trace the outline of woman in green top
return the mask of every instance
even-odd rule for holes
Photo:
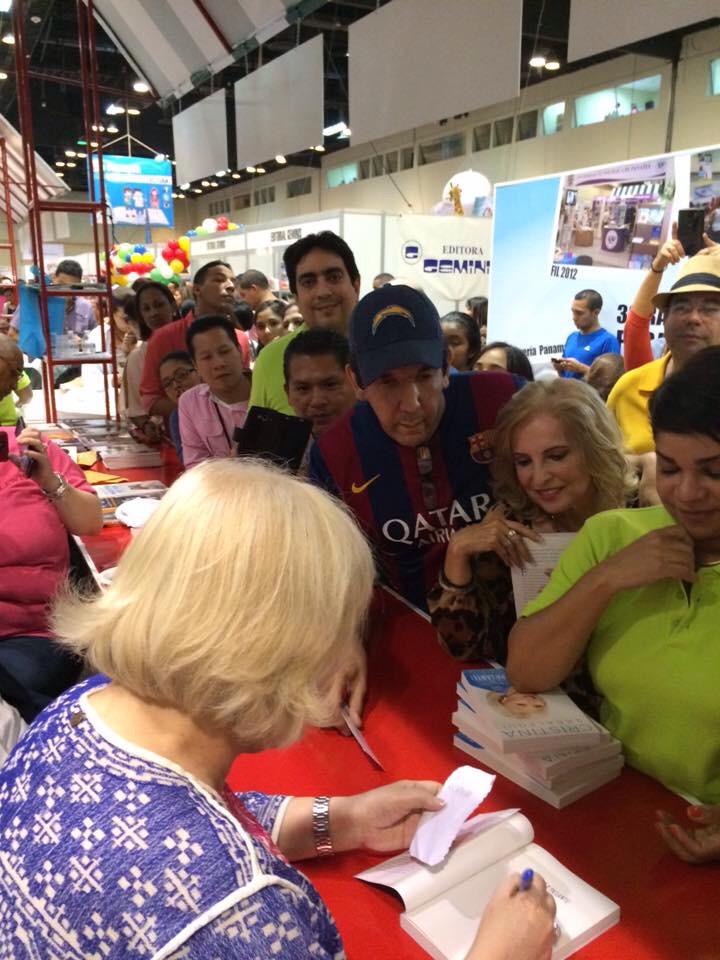
[[[613,510],[590,519],[562,556],[545,590],[527,606],[509,638],[508,674],[513,686],[522,691],[544,691],[563,681],[584,654],[596,688],[603,697],[600,716],[606,727],[622,741],[628,762],[674,790],[711,806],[690,808],[688,814],[697,826],[688,830],[659,813],[658,828],[675,853],[689,860],[720,858],[720,717],[716,683],[720,672],[720,641],[717,627],[720,610],[720,347],[709,347],[700,352],[655,391],[649,406],[657,454],[657,489],[662,505],[638,510]],[[717,296],[704,293],[694,308],[697,322],[720,322],[720,290]]]

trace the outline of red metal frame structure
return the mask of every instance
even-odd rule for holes
[[[4,137],[0,137],[0,180],[3,190],[3,194],[0,202],[5,210],[7,235],[6,242],[0,242],[0,250],[8,250],[9,254],[13,290],[17,288],[17,267],[13,215],[10,188],[10,178],[7,157],[7,145]]]
[[[41,319],[46,345],[46,355],[43,359],[43,381],[47,421],[54,422],[57,418],[53,371],[57,365],[103,364],[112,377],[105,377],[105,415],[110,418],[109,378],[114,392],[116,416],[118,409],[118,393],[116,347],[114,325],[110,324],[109,351],[104,327],[101,328],[101,355],[87,355],[81,358],[54,358],[49,326],[48,296],[98,296],[101,315],[112,316],[110,272],[106,270],[104,283],[93,288],[72,289],[47,285],[42,238],[42,214],[48,212],[89,213],[91,217],[96,268],[96,276],[99,282],[110,249],[107,211],[102,161],[102,147],[98,140],[99,189],[97,197],[94,177],[89,169],[89,200],[41,199],[38,194],[30,90],[30,70],[26,52],[24,0],[15,0],[13,7],[13,27],[18,103],[28,203],[28,220],[34,262],[39,270],[39,302]],[[92,130],[101,124],[100,106],[98,92],[93,0],[76,0],[81,81],[83,96],[83,118],[86,142],[90,143],[97,135]]]

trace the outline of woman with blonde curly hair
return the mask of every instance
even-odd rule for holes
[[[453,656],[463,659],[489,657],[505,662],[508,635],[515,618],[509,567],[531,563],[526,540],[539,541],[543,532],[577,532],[591,515],[625,505],[635,489],[635,478],[622,451],[622,442],[616,423],[595,391],[579,380],[559,379],[528,384],[507,403],[497,419],[494,440],[493,476],[497,504],[479,524],[468,525],[451,536],[439,582],[427,601],[442,645]]]
[[[361,847],[379,852],[407,847],[423,811],[441,809],[436,781],[403,781],[353,796],[289,797],[230,791],[225,779],[237,754],[287,745],[300,736],[306,724],[336,723],[347,679],[363,669],[361,634],[375,576],[369,547],[349,514],[323,491],[260,463],[221,459],[204,462],[178,480],[121,559],[109,590],[90,600],[62,599],[54,616],[55,635],[101,673],[69,691],[39,716],[0,771],[0,832],[7,855],[0,856],[0,954],[39,957],[189,957],[341,960],[344,955],[339,932],[313,885],[288,861]],[[468,958],[502,957],[522,938],[533,960],[551,955],[554,906],[541,879],[517,897],[517,875],[495,894]]]

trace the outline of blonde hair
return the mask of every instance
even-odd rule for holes
[[[512,437],[518,427],[539,415],[548,415],[558,419],[567,434],[569,442],[579,450],[590,476],[594,494],[594,513],[613,508],[624,507],[637,486],[636,478],[622,450],[622,438],[615,420],[595,390],[583,382],[574,379],[558,378],[530,383],[512,397],[499,414],[496,424],[494,445],[495,457],[493,464],[494,487],[497,498],[506,502],[514,515],[530,519],[539,518],[543,513],[518,483],[512,446]]]
[[[123,556],[108,591],[90,600],[67,596],[56,604],[52,627],[62,643],[89,660],[93,667],[145,700],[175,708],[217,730],[230,733],[243,750],[286,744],[299,736],[305,723],[329,723],[335,716],[340,679],[359,656],[362,629],[375,575],[369,547],[350,515],[324,491],[256,460],[209,460],[179,478]]]

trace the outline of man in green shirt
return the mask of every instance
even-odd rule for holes
[[[0,426],[11,426],[16,424],[18,417],[18,411],[16,403],[25,404],[29,403],[33,394],[30,378],[24,370],[20,375],[11,393],[0,399]],[[17,402],[13,397],[14,392]]]
[[[291,291],[296,298],[304,322],[295,331],[268,344],[259,354],[253,370],[250,406],[267,407],[291,415],[293,411],[287,399],[283,364],[284,352],[290,340],[303,330],[320,328],[331,329],[345,336],[349,317],[358,299],[360,284],[360,275],[351,249],[343,239],[329,230],[301,238],[285,250],[283,259]]]
[[[720,346],[698,352],[680,371],[666,379],[651,398],[650,410],[657,455],[657,490],[663,505],[639,510],[614,510],[591,518],[563,554],[545,590],[525,608],[509,639],[508,675],[514,686],[523,691],[549,689],[563,680],[585,654],[593,681],[602,698],[601,721],[622,742],[628,762],[677,792],[717,806],[720,802],[720,711],[718,707],[718,679],[720,675],[720,643],[717,626],[720,615]],[[720,829],[715,834],[712,856],[720,858]],[[703,844],[707,838],[698,831],[690,840]],[[702,308],[715,309],[709,297]],[[720,809],[712,815],[720,827]]]

